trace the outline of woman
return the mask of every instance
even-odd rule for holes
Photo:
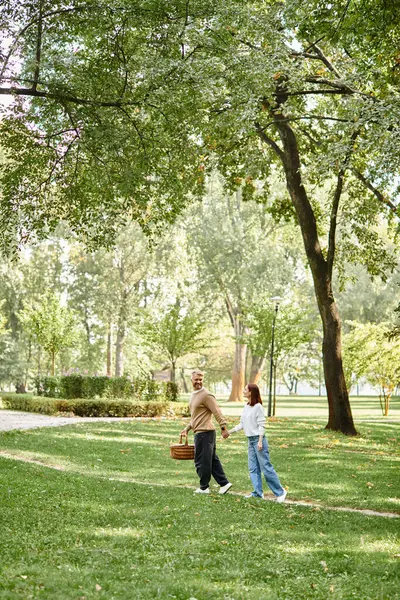
[[[262,479],[262,472],[269,487],[276,497],[276,502],[284,503],[287,493],[282,486],[276,473],[270,461],[267,441],[264,433],[266,420],[259,389],[257,385],[253,384],[248,384],[245,388],[243,393],[247,401],[241,416],[240,423],[235,427],[229,431],[229,435],[242,429],[248,439],[248,462],[250,478],[254,488],[253,492],[245,497],[258,497],[263,498]]]

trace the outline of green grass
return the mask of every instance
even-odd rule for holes
[[[280,420],[267,424],[272,460],[284,485],[289,488],[289,499],[318,500],[321,508],[248,500],[232,495],[199,497],[183,486],[196,486],[197,480],[192,462],[170,460],[168,442],[176,440],[183,421],[154,421],[81,424],[67,427],[0,434],[0,451],[60,467],[62,471],[0,457],[1,545],[0,598],[6,600],[37,598],[50,599],[151,599],[156,598],[237,600],[242,599],[392,599],[400,598],[399,539],[400,520],[325,510],[324,506],[342,506],[399,512],[398,424],[362,424],[360,437],[349,438],[324,431],[319,423]],[[218,451],[235,491],[249,491],[245,438],[240,433],[225,442],[218,442]]]

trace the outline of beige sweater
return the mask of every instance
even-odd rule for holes
[[[226,425],[227,421],[223,415],[215,398],[207,389],[203,388],[203,389],[192,394],[189,405],[191,416],[191,420],[186,429],[188,431],[193,428],[194,433],[205,431],[216,430],[212,420],[213,415],[222,429]]]

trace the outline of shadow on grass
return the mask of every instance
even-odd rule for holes
[[[238,599],[273,598],[299,599],[397,598],[399,586],[397,524],[389,520],[344,514],[337,514],[245,500],[229,496],[195,497],[191,491],[149,487],[46,470],[37,466],[2,460],[0,479],[3,492],[2,513],[7,515],[0,540],[3,563],[0,591],[6,599],[37,597],[67,600],[81,598],[151,599],[156,598]]]
[[[283,484],[288,488],[290,499],[311,501],[316,500],[327,505],[374,509],[380,511],[399,510],[395,500],[400,496],[398,437],[399,427],[394,425],[390,432],[381,425],[363,426],[360,437],[352,438],[326,431],[314,423],[302,423],[284,420],[267,426],[272,461]],[[0,434],[0,446],[6,450],[32,458],[36,456],[48,464],[59,464],[80,472],[102,474],[106,477],[125,477],[148,482],[162,482],[172,486],[183,485],[195,486],[198,482],[192,461],[173,461],[169,455],[169,442],[176,442],[183,421],[128,422],[81,424],[60,429],[46,429]],[[247,466],[247,441],[241,433],[224,442],[217,441],[217,449],[228,477],[234,484],[234,491],[251,492]]]

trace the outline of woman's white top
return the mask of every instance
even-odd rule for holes
[[[247,437],[251,436],[264,435],[266,419],[264,409],[262,404],[258,403],[253,406],[247,404],[245,405],[238,425],[229,431],[229,433],[234,433],[243,429],[245,434]]]

